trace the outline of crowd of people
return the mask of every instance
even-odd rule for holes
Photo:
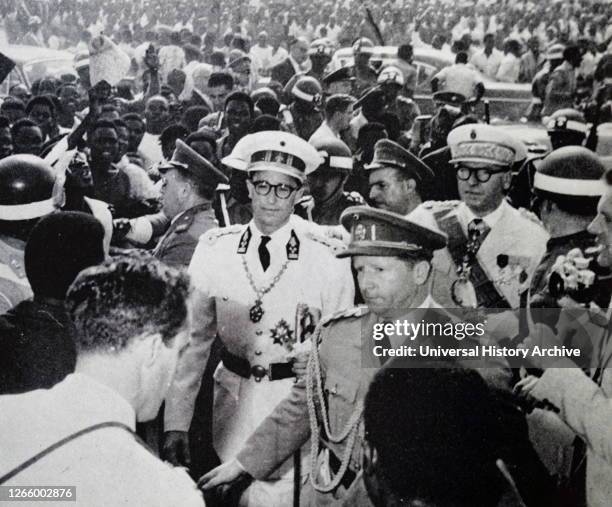
[[[611,375],[612,172],[598,152],[602,124],[612,121],[609,4],[586,2],[441,2],[329,3],[144,1],[139,3],[57,0],[2,4],[0,44],[27,44],[74,51],[75,68],[10,86],[0,108],[0,485],[18,488],[50,485],[75,486],[78,505],[361,506],[463,507],[526,506],[608,507],[612,496]],[[464,341],[529,351],[545,348],[578,349],[580,358],[498,357],[479,365],[456,358],[416,363],[392,355],[370,355],[373,328],[395,321],[454,323],[476,308],[487,315],[485,338]],[[545,125],[550,147],[536,153],[509,130],[474,113],[491,81],[532,83],[533,99],[525,118]],[[430,76],[432,115],[422,115],[414,94],[420,80],[413,50],[428,46],[450,53],[455,63]],[[407,337],[386,331],[380,345],[386,352],[405,347]],[[397,58],[373,66],[375,47],[397,45]],[[424,335],[416,337],[419,344],[451,347]],[[345,66],[334,53],[344,46],[352,57]]]

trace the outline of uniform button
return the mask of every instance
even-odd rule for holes
[[[261,350],[257,350],[254,352],[256,356],[260,356],[262,355],[262,351]]]
[[[228,301],[229,298],[227,296],[223,296],[222,299],[224,301]]]
[[[258,330],[254,333],[258,336],[260,336],[264,333],[263,332],[262,330]]]

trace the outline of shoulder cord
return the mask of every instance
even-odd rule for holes
[[[312,349],[309,358],[307,376],[307,401],[311,434],[311,451],[310,455],[311,465],[310,482],[315,490],[324,493],[328,493],[334,490],[339,485],[347,470],[354,447],[363,410],[363,400],[358,401],[355,408],[344,429],[337,435],[333,435],[329,427],[328,415],[323,394],[318,347],[322,326],[319,324],[312,339]],[[341,465],[335,477],[326,485],[317,484],[317,460],[319,452],[319,442],[320,434],[315,404],[315,381],[316,383],[316,393],[320,407],[324,433],[330,442],[341,443],[348,438],[341,461]]]
[[[11,470],[6,474],[0,477],[0,485],[6,482],[34,464],[52,452],[83,435],[93,432],[97,430],[109,427],[114,427],[122,429],[128,432],[132,435],[135,435],[132,429],[122,423],[114,421],[107,421],[87,427],[69,435],[51,445]]]

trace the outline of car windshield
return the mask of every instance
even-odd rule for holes
[[[37,79],[38,79],[48,76],[58,77],[62,74],[67,73],[74,73],[73,62],[71,59],[65,58],[67,59],[56,59],[42,60],[28,63],[23,65],[23,70],[30,84]]]

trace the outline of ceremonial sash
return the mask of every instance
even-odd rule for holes
[[[486,308],[512,308],[503,295],[499,293],[493,282],[489,279],[484,269],[476,257],[475,257],[470,269],[470,280],[473,285],[476,292],[478,306]],[[448,235],[448,250],[456,266],[461,266],[463,262],[463,257],[466,252],[468,239],[465,235],[455,215],[445,218],[449,210],[445,210],[433,214],[439,228]]]

